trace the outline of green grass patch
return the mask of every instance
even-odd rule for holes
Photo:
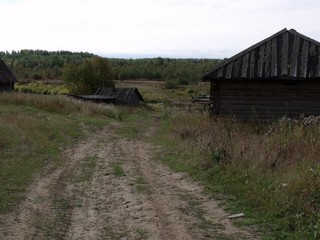
[[[139,228],[135,228],[134,230],[133,239],[135,240],[139,240],[148,239],[148,233],[145,229]]]
[[[131,184],[135,189],[138,192],[142,192],[146,191],[146,183],[143,178],[142,176],[137,176]]]
[[[128,138],[129,139],[145,139],[146,130],[147,130],[150,125],[151,125],[153,120],[150,116],[150,110],[144,107],[139,108],[133,109],[134,108],[127,109],[126,113],[122,115],[122,126],[117,129],[117,133]]]
[[[82,161],[81,166],[81,172],[79,176],[78,177],[78,181],[82,182],[87,181],[88,181],[91,179],[95,169],[96,165],[97,157],[95,156],[91,156],[93,157],[87,157]]]
[[[118,177],[122,177],[126,175],[121,162],[116,162],[112,163],[112,168],[114,175]]]

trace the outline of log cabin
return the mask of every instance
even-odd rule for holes
[[[284,29],[239,53],[223,62],[215,68],[203,75],[203,81],[210,81],[210,96],[211,114],[223,116],[234,117],[238,119],[249,120],[255,119],[272,120],[286,116],[290,118],[296,118],[300,116],[320,115],[320,44],[319,42],[301,34],[293,29],[290,30]]]

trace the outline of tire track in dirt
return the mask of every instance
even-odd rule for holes
[[[163,166],[158,162],[151,159],[152,154],[155,150],[153,146],[140,141],[135,141],[131,148],[136,157],[135,163],[139,173],[145,181],[149,190],[149,199],[160,219],[160,223],[162,231],[161,239],[216,239],[220,237],[224,239],[258,239],[258,237],[248,231],[242,230],[234,226],[228,218],[228,214],[218,206],[218,203],[203,194],[203,188],[198,184],[187,177],[186,174],[173,172],[168,168]]]
[[[65,156],[66,154],[65,161],[60,168],[56,168],[52,166],[47,166],[43,173],[40,174],[30,186],[27,190],[26,200],[12,213],[0,216],[0,239],[42,239],[46,237],[37,229],[39,223],[50,220],[49,218],[55,215],[56,210],[54,204],[55,195],[62,194],[64,190],[64,186],[65,178],[70,174],[86,152],[92,148],[92,143],[90,140],[79,144],[76,148],[74,148],[66,151]]]
[[[155,146],[139,140],[131,140],[119,135],[115,131],[119,126],[114,123],[68,150],[64,154],[66,162],[56,169],[48,167],[34,182],[27,191],[27,199],[19,208],[18,212],[0,216],[0,239],[136,239],[164,240],[193,239],[259,239],[249,232],[235,228],[227,218],[227,214],[220,208],[217,203],[205,195],[201,186],[190,179],[184,174],[174,172],[163,166],[153,158],[158,150]],[[115,174],[115,164],[123,170],[124,174]]]

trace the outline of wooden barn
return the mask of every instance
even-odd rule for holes
[[[12,91],[14,88],[14,83],[16,82],[16,78],[7,66],[1,59],[0,61],[0,92],[5,92]]]
[[[81,95],[76,97],[85,100],[93,101],[97,102],[112,103],[118,105],[122,105],[137,106],[144,100],[137,88],[100,88],[92,95]]]
[[[283,29],[283,30],[254,45],[223,62],[213,70],[208,72],[203,75],[203,81],[211,81],[210,94],[210,101],[212,114],[224,116],[232,116],[237,118],[246,120],[257,119],[265,119],[270,120],[279,118],[283,116],[295,118],[301,115],[320,115],[320,43],[291,29],[292,30]]]

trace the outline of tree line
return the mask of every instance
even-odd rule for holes
[[[209,70],[222,60],[216,59],[174,59],[157,57],[159,58],[131,59],[107,58],[112,67],[113,77],[114,80],[135,80],[139,79],[154,80],[163,80],[172,81],[176,83],[183,84],[195,83],[201,79],[201,74]],[[0,57],[13,71],[18,80],[29,79],[39,80],[42,79],[61,79],[64,66],[72,64],[76,65],[80,65],[87,60],[98,56],[91,53],[85,52],[55,51],[33,50],[20,50],[22,51],[0,52]]]
[[[0,52],[0,59],[2,59],[13,72],[18,80],[29,79],[39,80],[42,79],[59,79],[61,78],[63,66],[67,63],[71,63],[80,64],[83,60],[88,59],[94,57],[94,54],[89,53],[85,52],[79,52],[75,53],[67,51],[56,51],[34,50],[22,50],[20,51],[4,52]]]

